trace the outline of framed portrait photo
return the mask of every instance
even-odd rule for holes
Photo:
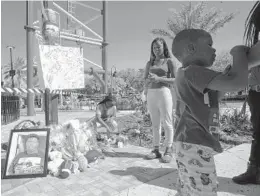
[[[39,129],[35,128],[35,129],[11,130],[6,158],[6,162],[4,170],[3,179],[16,178],[27,178],[42,177],[46,177],[47,175],[48,152],[49,148],[49,141],[50,129],[45,128],[43,129]]]

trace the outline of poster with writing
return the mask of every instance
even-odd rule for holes
[[[51,90],[64,89],[71,89],[84,88],[84,72],[83,51],[81,54],[80,48],[67,47],[47,45],[39,45],[40,59],[41,63],[39,71],[40,78],[42,79],[41,84],[41,88],[50,88]]]

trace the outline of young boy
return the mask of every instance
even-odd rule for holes
[[[218,100],[220,95],[219,91],[225,92],[242,90],[247,86],[248,66],[246,53],[249,49],[244,46],[236,46],[229,52],[233,57],[233,66],[229,66],[229,68],[222,73],[208,69],[213,63],[216,57],[215,53],[216,51],[212,46],[213,42],[210,34],[204,30],[196,29],[186,29],[177,34],[173,42],[172,51],[175,57],[182,63],[182,67],[178,71],[175,82],[177,94],[176,116],[174,141],[176,142],[176,159],[178,167],[178,192],[183,196],[217,196],[217,178],[213,154],[223,152],[217,136],[219,121],[219,113]]]

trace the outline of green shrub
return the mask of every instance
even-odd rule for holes
[[[221,115],[220,116],[220,141],[224,142],[224,143],[236,145],[248,142],[252,139],[251,138],[252,134],[251,129],[252,128],[248,114],[242,115],[244,114],[241,114],[239,109],[228,109]]]

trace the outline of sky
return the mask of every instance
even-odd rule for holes
[[[137,69],[144,68],[150,56],[150,45],[155,36],[149,32],[154,28],[158,28],[167,29],[167,24],[166,22],[170,14],[169,8],[180,9],[181,4],[186,2],[172,1],[108,1],[107,10],[108,14],[107,23],[107,40],[109,44],[107,51],[107,61],[109,69],[114,66],[118,69],[132,68]],[[5,47],[9,45],[15,46],[14,55],[14,59],[18,57],[26,58],[26,34],[24,27],[26,20],[25,10],[26,6],[25,1],[1,1],[1,64],[2,66],[10,62],[9,50]],[[229,50],[234,46],[243,43],[244,24],[247,16],[250,10],[254,5],[254,1],[209,1],[207,5],[209,9],[215,7],[223,10],[224,13],[238,12],[235,18],[229,23],[219,30],[217,34],[213,37],[214,45],[218,52],[225,50]],[[96,46],[84,45],[84,57],[101,65],[101,52],[100,48]],[[98,14],[96,11],[84,8],[77,4],[76,11],[76,17],[83,22]],[[102,36],[102,17],[89,24],[88,26]],[[38,20],[36,11],[40,9],[40,1],[34,1],[33,6],[34,13],[33,21]],[[99,8],[102,8],[102,3],[98,2],[84,1],[83,3]],[[34,38],[33,48],[34,46],[34,56],[39,56],[38,43]],[[64,28],[66,23],[66,17],[60,11],[62,28]],[[63,45],[76,47],[75,43],[62,42]],[[62,7],[66,9],[66,2],[55,1]],[[86,36],[95,38],[90,32],[86,32]],[[171,48],[171,40],[166,39],[169,48]],[[85,62],[85,67],[90,65]]]

